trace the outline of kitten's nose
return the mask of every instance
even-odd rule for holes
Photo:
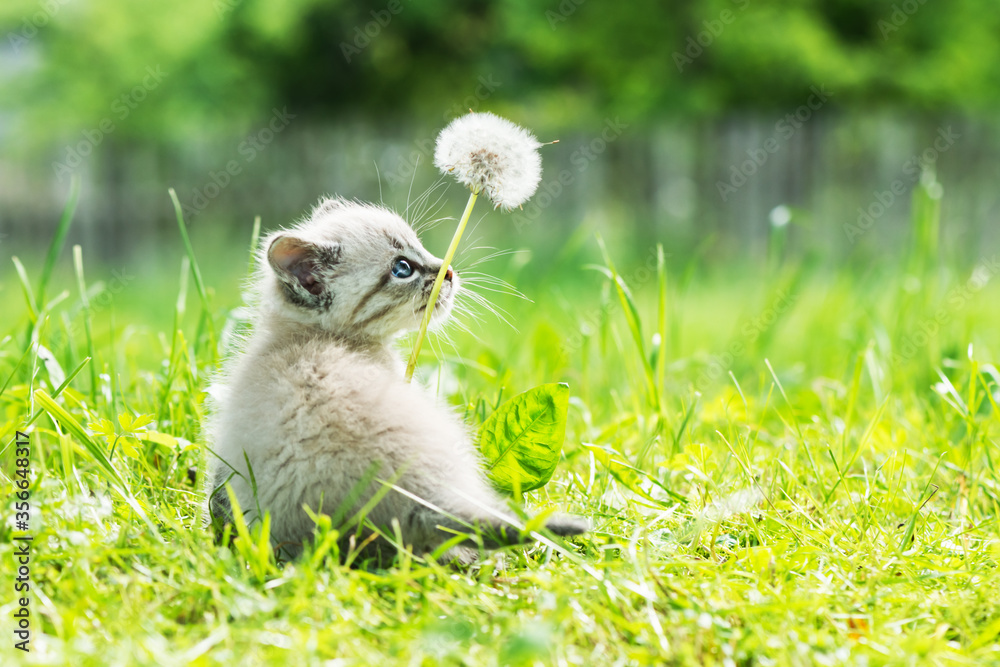
[[[453,270],[449,265],[449,267],[445,275],[445,279],[450,282],[452,281],[453,277]]]

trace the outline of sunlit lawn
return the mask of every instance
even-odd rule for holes
[[[24,267],[33,291],[27,296],[10,264],[1,291],[7,327],[0,347],[6,512],[0,558],[13,563],[14,430],[31,429],[31,653],[15,651],[9,630],[3,655],[31,664],[261,664],[267,662],[352,664],[1000,664],[999,409],[1000,315],[996,257],[972,266],[943,266],[933,244],[918,244],[896,263],[868,273],[804,262],[789,254],[723,269],[701,259],[668,255],[664,310],[658,277],[640,251],[605,243],[630,292],[619,294],[606,275],[583,267],[601,256],[595,237],[552,263],[501,258],[479,267],[509,281],[533,301],[488,293],[508,314],[512,327],[488,313],[463,319],[471,334],[454,327],[426,351],[421,372],[426,383],[477,421],[504,397],[544,382],[566,381],[573,391],[563,460],[549,485],[524,499],[535,512],[554,507],[590,517],[595,531],[583,538],[494,553],[467,570],[406,556],[388,570],[346,569],[331,550],[312,551],[298,562],[276,563],[255,527],[231,547],[217,546],[199,524],[204,388],[216,361],[212,335],[224,350],[247,257],[199,246],[195,236],[194,254],[214,258],[205,278],[211,325],[177,247],[170,272],[132,267],[137,281],[105,298],[111,269],[90,264],[84,247],[79,274],[70,247],[62,250],[42,301],[38,297],[41,263]],[[7,593],[2,615],[12,629],[13,595]],[[81,285],[95,305],[83,309]]]

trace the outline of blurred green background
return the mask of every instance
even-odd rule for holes
[[[73,173],[82,177],[84,191],[70,242],[82,242],[88,257],[115,263],[134,256],[175,266],[177,241],[167,187],[176,188],[199,247],[242,250],[253,216],[261,215],[265,229],[292,222],[324,192],[378,200],[402,210],[439,179],[430,159],[434,136],[449,120],[470,108],[498,112],[559,143],[545,148],[543,186],[531,203],[482,234],[496,247],[525,247],[542,260],[556,255],[580,226],[602,231],[620,251],[639,259],[652,240],[663,240],[672,256],[727,262],[765,257],[775,227],[790,222],[786,251],[831,264],[879,262],[907,242],[911,190],[924,170],[933,170],[944,191],[942,255],[970,265],[998,241],[1000,154],[1000,13],[990,0],[728,0],[601,2],[589,0],[478,2],[387,0],[351,3],[327,0],[176,0],[170,3],[81,0],[9,0],[0,7],[0,230],[10,254],[38,255],[54,230]],[[441,215],[458,215],[464,195],[455,187],[442,188]],[[447,231],[432,232],[427,245],[441,251]]]
[[[358,656],[358,663],[481,664],[751,664],[766,655],[775,664],[996,663],[1000,467],[996,462],[1000,342],[1000,13],[995,0],[509,0],[505,2],[272,0],[2,0],[0,18],[0,308],[8,329],[0,334],[0,409],[8,442],[33,419],[33,562],[38,661],[84,665],[285,661]],[[588,570],[549,551],[524,550],[467,575],[406,564],[385,575],[329,567],[321,555],[281,571],[259,546],[214,547],[199,526],[207,380],[247,326],[241,300],[255,215],[267,230],[296,221],[325,193],[384,202],[418,226],[429,250],[442,255],[455,225],[434,219],[461,215],[467,194],[431,166],[434,139],[447,122],[470,109],[498,112],[556,144],[544,146],[542,187],[522,210],[504,214],[480,202],[455,264],[478,297],[424,347],[419,376],[473,425],[503,399],[541,383],[568,382],[572,392],[563,458],[553,482],[529,501],[592,517],[596,531],[576,546]],[[148,526],[111,495],[100,434],[130,425],[151,414],[161,438],[130,451],[114,437],[107,452],[153,520]],[[66,242],[50,244],[76,178],[81,192]],[[182,203],[197,264],[189,264],[167,189]],[[768,500],[724,509],[753,485]],[[0,451],[0,470],[13,477],[15,447]],[[54,396],[59,413],[39,404],[38,388]]]

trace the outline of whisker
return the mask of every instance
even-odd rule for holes
[[[406,206],[404,214],[404,219],[408,219],[409,215],[410,205],[410,198],[417,171],[417,167],[419,164],[420,155],[418,154],[416,158],[413,170],[411,177],[411,182],[408,189],[406,201]]]
[[[472,268],[484,263],[501,257],[519,254],[526,254],[530,252],[525,249],[507,249],[505,250],[499,250],[495,252],[476,259],[466,267],[468,268]]]
[[[479,224],[483,221],[488,213],[484,213],[474,222],[469,230],[470,237],[475,233],[478,228]]]
[[[428,208],[427,204],[430,198],[435,192],[442,191],[435,203],[439,202],[444,190],[445,182],[442,176],[428,186],[420,195],[408,202],[405,212],[403,217],[413,225],[414,221],[418,224]]]
[[[483,272],[466,270],[463,275],[472,279],[497,282],[507,284],[504,280],[495,275]]]
[[[454,216],[443,216],[445,217],[431,218],[421,223],[418,227],[413,228],[418,233],[431,229],[442,222],[449,221],[458,221]]]
[[[517,329],[510,320],[513,316],[502,308],[491,303],[482,295],[470,290],[466,290],[465,293],[474,304],[488,311],[506,324],[516,333],[519,331]]]
[[[384,205],[384,202],[382,189],[382,185],[380,173],[377,162],[378,161],[372,160],[376,170],[377,179],[379,190],[379,201],[381,205]]]
[[[446,192],[444,181],[440,179],[428,187],[415,201],[413,207],[413,213],[410,217],[419,224],[431,209],[441,206],[442,200],[445,196]],[[432,201],[431,198],[437,192],[437,198]]]
[[[466,361],[457,346],[448,334],[442,331],[437,331],[434,335],[428,339],[438,358],[439,362],[443,362],[446,357],[443,347],[445,344],[453,350],[458,361],[464,365]]]
[[[503,294],[521,299],[530,303],[534,303],[533,300],[522,293],[513,288],[502,289],[497,286],[493,286],[477,283],[472,279],[464,281],[464,283],[469,293],[475,293],[475,291],[470,288],[475,287],[479,289],[499,294]]]
[[[456,297],[456,300],[453,312],[454,313],[453,317],[468,315],[477,325],[482,326],[484,321],[475,311],[468,307],[466,303],[459,302]],[[472,330],[467,330],[468,333],[472,334]]]
[[[478,280],[480,281],[506,285],[512,287],[514,286],[495,275],[477,271],[467,271],[463,274],[463,278],[467,277],[471,280]]]
[[[507,294],[530,301],[525,295],[515,288],[505,283],[490,281],[484,278],[479,278],[474,277],[470,278],[463,278],[462,283],[463,288],[473,286],[491,288],[491,291]]]
[[[529,298],[508,282],[496,277],[476,272],[468,272],[461,276],[463,285],[486,287],[493,288],[492,291],[509,294],[533,303],[533,300]]]
[[[462,322],[459,316],[467,313],[457,311],[454,311],[449,323],[451,325],[465,333],[473,336],[475,335],[466,323]]]
[[[408,215],[406,220],[411,221],[411,226],[418,232],[422,231],[447,218],[429,219],[438,214],[446,202],[446,184],[442,176],[422,194],[416,201],[412,218]],[[435,191],[439,191],[436,199],[430,203],[430,197]]]

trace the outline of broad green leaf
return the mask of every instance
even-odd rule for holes
[[[132,430],[133,419],[132,415],[126,412],[118,415],[118,421],[123,430],[123,431],[127,432]]]
[[[143,429],[154,421],[154,416],[150,414],[141,414],[134,418],[130,431],[138,431]]]
[[[176,449],[181,447],[181,442],[174,436],[168,434],[155,431],[142,431],[136,434],[137,438],[144,441],[151,442],[171,450]]]
[[[498,489],[505,492],[512,492],[516,489],[525,492],[540,488],[549,481],[558,462],[565,434],[569,395],[569,385],[552,383],[538,386],[514,397],[501,405],[483,424],[479,446],[486,463],[488,476]]]
[[[118,445],[125,454],[131,458],[136,459],[140,457],[138,449],[135,447],[139,444],[138,440],[130,436],[123,436],[118,439]]]
[[[112,439],[116,436],[115,428],[112,422],[106,418],[102,418],[95,422],[90,422],[87,426],[94,434],[102,436],[110,441]]]

